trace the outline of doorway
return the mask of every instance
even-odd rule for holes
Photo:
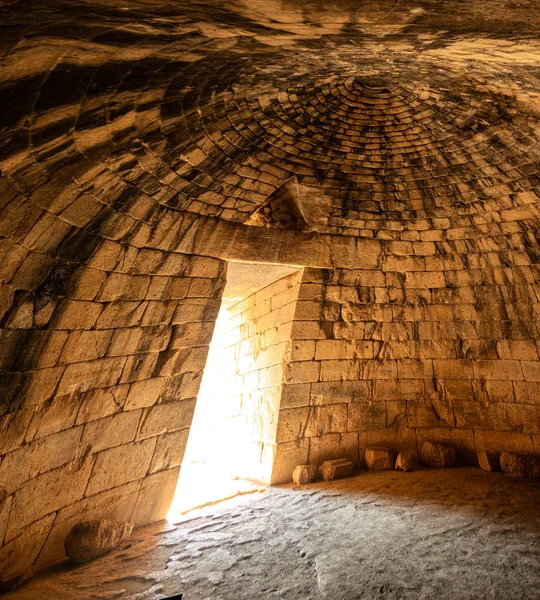
[[[275,450],[275,440],[283,374],[283,360],[289,347],[291,330],[303,269],[297,266],[231,262],[227,269],[227,280],[207,359],[176,492],[167,519],[172,522],[179,520],[184,512],[244,493],[248,493],[269,482]]]

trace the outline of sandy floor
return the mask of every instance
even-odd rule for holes
[[[515,482],[498,473],[492,475],[474,468],[443,470],[422,470],[411,473],[364,473],[347,480],[295,488],[291,486],[275,488],[215,505],[204,514],[163,530],[156,526],[138,530],[127,546],[89,564],[75,568],[61,564],[27,582],[20,590],[6,595],[6,600],[111,599],[157,599],[184,593],[184,600],[219,599],[372,599],[376,598],[447,599],[540,599],[540,485],[524,482]]]

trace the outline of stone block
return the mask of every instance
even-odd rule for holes
[[[317,321],[294,321],[292,326],[291,337],[294,340],[316,340],[324,337],[323,331],[319,322]]]
[[[356,465],[359,460],[359,434],[355,432],[341,434],[337,433],[328,434],[318,437],[310,438],[309,455],[309,460],[307,462],[314,464],[320,464],[325,461],[345,457],[350,460]]]
[[[516,453],[525,454],[534,452],[533,442],[530,435],[516,432],[502,432],[476,431],[474,437],[477,450],[480,451],[484,450],[490,452],[499,453],[503,450]]]
[[[15,289],[32,291],[38,288],[48,276],[54,266],[54,261],[50,256],[38,253],[32,253],[27,256],[17,270],[10,283],[15,287]]]
[[[404,400],[388,400],[386,404],[387,428],[397,430],[405,429],[407,426],[407,402]]]
[[[304,384],[284,384],[282,387],[281,404],[281,408],[285,409],[290,408],[294,408],[308,406],[310,403],[310,396],[311,384],[308,383]]]
[[[74,397],[68,396],[57,397],[51,402],[47,402],[36,407],[25,437],[26,442],[45,437],[70,428],[74,425],[80,406],[80,399],[75,395]]]
[[[145,477],[149,469],[156,443],[156,439],[149,439],[141,442],[130,443],[105,450],[98,454],[93,472],[86,490],[87,496]]]
[[[149,287],[146,296],[146,300],[160,300],[169,298],[169,287],[171,283],[171,278],[164,276],[152,276],[151,278]]]
[[[479,451],[477,455],[479,467],[483,470],[489,472],[495,471],[499,470],[500,464],[499,455],[485,451]]]
[[[343,402],[366,402],[370,399],[371,385],[371,381],[364,381],[359,380],[355,381],[328,381],[311,384],[311,400],[312,404],[340,404]]]
[[[0,370],[3,372],[9,371],[18,355],[19,351],[26,339],[29,332],[20,330],[14,330],[12,331],[4,329],[0,331]],[[52,365],[44,365],[48,367]]]
[[[212,338],[214,327],[214,322],[188,322],[174,326],[171,340],[170,349],[176,349],[184,347],[199,346],[205,346],[209,344]]]
[[[536,382],[540,382],[540,363],[537,359],[533,361],[521,361],[520,363],[522,368],[525,381]],[[521,378],[516,376],[514,379],[518,380]]]
[[[188,428],[191,424],[195,407],[195,399],[176,402],[170,402],[149,407],[146,411],[141,422],[139,432],[139,438],[145,438],[159,435],[169,432]]]
[[[477,458],[475,440],[475,435],[480,432],[474,432],[470,429],[442,428],[417,429],[417,434],[418,448],[422,448],[423,443],[427,442],[441,444],[454,447],[456,457],[456,464],[463,465],[477,466]]]
[[[212,298],[216,285],[217,281],[210,278],[202,278],[196,277],[191,279],[189,289],[186,297],[191,298]]]
[[[336,359],[355,358],[355,351],[356,343],[351,340],[318,340],[316,343],[315,360],[329,360]]]
[[[317,406],[311,407],[310,412],[304,434],[307,437],[316,437],[330,433],[343,433],[347,431],[347,420],[348,404],[332,404],[327,406]]]
[[[119,300],[135,301],[144,299],[150,284],[150,278],[147,276],[135,276],[131,274],[113,273],[109,274],[96,299],[100,302],[109,302]]]
[[[116,329],[113,333],[112,339],[108,351],[108,356],[123,356],[138,353],[155,352],[159,352],[166,349],[170,339],[172,330],[169,326],[158,326],[156,327],[139,327],[124,329]]]
[[[292,481],[296,484],[300,485],[304,485],[313,482],[317,478],[318,470],[316,465],[300,465],[296,466],[293,472],[292,477]]]
[[[417,463],[417,454],[415,450],[408,449],[400,451],[397,457],[395,465],[395,470],[406,472],[412,471],[415,467]]]
[[[496,344],[498,354],[500,359],[521,360],[525,360],[538,361],[538,353],[536,345],[533,340],[499,340]]]
[[[47,515],[82,498],[86,488],[93,464],[93,457],[88,457],[82,464],[75,467],[71,464],[53,470],[33,478],[23,485],[15,494],[12,506],[5,538],[6,542],[16,537],[25,527]]]
[[[463,359],[459,360],[455,359],[434,359],[433,362],[435,377],[442,380],[450,380],[457,379],[455,380],[472,379],[473,373],[472,361]]]
[[[92,328],[96,323],[101,313],[103,308],[101,304],[85,301],[65,300],[58,305],[53,316],[52,324],[55,329],[70,330],[87,330]]]
[[[348,431],[359,431],[380,430],[386,428],[386,402],[380,402],[364,403],[359,402],[348,405],[348,423],[347,427]]]
[[[25,482],[41,474],[66,464],[74,458],[81,437],[82,427],[77,427],[51,435],[19,448],[5,455],[0,467],[0,481],[3,489],[9,494],[15,491]]]
[[[68,333],[64,331],[40,331],[32,330],[25,336],[23,350],[18,355],[13,370],[17,370],[24,371],[34,369],[40,369],[54,367],[68,337]],[[11,334],[20,334],[23,332],[11,332],[5,329],[3,339]]]
[[[527,405],[515,403],[509,403],[506,407],[510,425],[510,429],[525,434],[531,434],[535,435],[540,434],[540,405],[536,406]]]
[[[446,427],[450,428],[454,426],[455,421],[453,411],[453,405],[451,401],[445,394],[433,393],[428,398],[424,398],[408,402],[407,420],[409,427],[417,428],[436,427]]]
[[[106,273],[100,270],[93,269],[93,268],[82,267],[77,269],[72,280],[68,284],[67,295],[74,299],[86,301],[90,301],[94,300],[100,289],[106,277]],[[96,304],[97,307],[102,305]]]
[[[188,272],[191,277],[200,277],[217,278],[221,273],[223,262],[217,259],[198,256],[193,256],[191,259],[191,265],[188,269]]]
[[[382,446],[371,446],[365,449],[365,461],[368,468],[375,471],[394,470],[394,454],[389,448]]]
[[[531,363],[522,363],[516,360],[478,360],[473,362],[473,370],[475,379],[523,381],[525,372],[525,379],[530,381],[533,377],[532,370],[530,376],[525,366],[522,371],[521,364],[533,364]],[[532,379],[537,381],[539,379]]]
[[[112,331],[78,331],[70,332],[67,341],[62,350],[59,364],[63,364],[95,360],[105,356],[107,352],[111,338]]]
[[[57,562],[65,558],[64,540],[74,525],[83,521],[103,519],[122,521],[131,515],[137,499],[141,481],[138,480],[98,494],[82,499],[59,510],[50,533],[34,565],[38,568],[53,562]]]
[[[540,382],[514,382],[515,394],[515,401],[518,403],[540,406]]]
[[[68,557],[73,563],[82,563],[87,562],[105,554],[118,547],[126,539],[130,536],[133,529],[134,523],[129,521],[119,522],[115,522],[107,520],[96,520],[79,523],[72,528],[65,541],[65,550]]]
[[[147,307],[147,302],[116,301],[105,305],[105,308],[97,320],[96,329],[114,329],[118,327],[130,327],[137,326],[140,322]],[[89,327],[84,328],[89,330]]]
[[[352,475],[354,466],[352,462],[347,459],[342,458],[338,459],[334,459],[326,461],[319,467],[319,475],[323,481],[329,481],[349,477]]]
[[[177,374],[189,372],[195,372],[202,371],[205,366],[209,348],[205,346],[189,348],[183,348],[176,350],[166,351],[161,353],[158,365],[159,369],[159,375],[162,377],[168,377]]]
[[[313,361],[304,361],[302,362],[290,363],[286,365],[284,374],[285,382],[289,384],[297,384],[315,382],[319,380],[320,363]]]
[[[509,452],[503,452],[500,457],[500,466],[504,473],[512,477],[521,478],[540,479],[540,455],[530,454],[520,454]]]
[[[181,300],[186,298],[190,288],[191,280],[190,278],[182,278],[176,277],[172,278],[168,287],[168,296],[172,299]]]
[[[310,417],[310,408],[306,407],[300,407],[302,408],[285,409],[280,411],[278,421],[276,439],[277,443],[292,441],[304,437],[309,417]]]
[[[269,480],[272,485],[291,481],[292,473],[296,465],[301,464],[307,464],[308,460],[310,440],[305,438],[290,442],[280,443],[275,446],[274,454],[270,458],[269,463],[271,472],[269,479],[267,474],[263,474],[263,480]],[[266,443],[263,448],[263,452],[270,446]]]
[[[133,410],[154,405],[159,397],[163,386],[165,382],[165,378],[153,378],[135,382],[131,384],[127,398],[124,406],[124,410]]]
[[[507,405],[503,403],[492,403],[488,405],[478,402],[465,402],[454,400],[452,404],[453,406],[457,428],[468,428],[494,430],[510,430],[507,409]]]
[[[57,386],[64,373],[64,367],[55,367],[53,368],[41,369],[34,371],[28,371],[23,374],[21,382],[13,399],[13,403],[24,408],[41,404],[47,401],[56,393],[58,396],[63,394],[57,390]]]
[[[343,360],[324,360],[320,362],[320,380],[321,382],[332,381],[339,381],[356,380],[360,379],[359,361],[351,359],[345,359]],[[318,378],[310,380],[316,382]],[[318,365],[319,363],[313,363]]]
[[[145,304],[147,304],[146,309],[140,323],[143,327],[156,326],[167,326],[171,323],[176,307],[176,301],[167,301],[169,302],[157,301],[150,301]]]
[[[364,360],[360,361],[359,368],[363,378],[367,379],[376,380],[386,379],[393,380],[397,380],[397,360],[390,360],[379,359],[375,360]]]
[[[145,478],[142,483],[137,501],[131,518],[134,522],[136,527],[144,525],[165,519],[172,503],[178,480],[180,469],[179,467],[171,469],[153,474]]]
[[[183,460],[188,441],[189,429],[184,429],[180,431],[164,434],[158,438],[150,469],[150,473],[171,469],[181,465]]]
[[[315,340],[297,340],[291,343],[290,352],[290,359],[294,361],[303,361],[312,360],[315,355]]]
[[[13,412],[8,413],[0,418],[0,456],[19,447],[22,443],[33,415],[33,410],[18,410]]]
[[[97,453],[109,448],[128,443],[134,440],[136,436],[142,410],[118,413],[85,424],[82,440],[90,445],[93,453]]]
[[[69,364],[66,368],[56,390],[56,394],[59,396],[84,392],[92,389],[103,388],[115,385],[117,383],[123,372],[126,361],[125,357],[119,357],[115,358],[105,358],[87,362]]]
[[[0,548],[3,543],[8,521],[11,505],[13,499],[13,495],[7,495],[5,489],[0,489]]]
[[[425,442],[423,443],[421,451],[421,458],[424,463],[430,466],[439,468],[442,467],[448,467],[454,464],[455,460],[455,451],[453,447],[448,445]]]
[[[41,519],[37,520],[28,527],[17,537],[4,545],[0,550],[0,581],[6,582],[24,575],[31,567],[39,553],[50,531],[52,525],[55,518],[55,514],[50,514]]]
[[[125,361],[124,366],[119,383],[129,383],[149,379],[153,376],[159,357],[159,353],[153,351],[152,353],[140,354],[132,356],[128,356]]]

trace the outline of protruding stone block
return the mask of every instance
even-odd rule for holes
[[[455,449],[451,446],[440,444],[434,444],[429,442],[425,442],[422,447],[421,452],[422,461],[426,464],[433,467],[450,467],[455,461]]]
[[[324,462],[319,469],[319,475],[324,481],[328,481],[348,477],[352,475],[353,469],[353,463],[346,459],[336,459],[330,460]]]
[[[520,454],[508,452],[503,452],[500,457],[500,465],[504,473],[512,477],[519,478],[523,478],[540,479],[540,455],[526,454]]]
[[[485,471],[490,472],[499,470],[500,466],[499,462],[499,458],[496,454],[485,451],[480,451],[477,455],[478,463],[480,468]]]
[[[65,541],[65,552],[72,562],[79,563],[83,563],[94,559],[118,547],[125,539],[129,537],[133,529],[134,523],[129,521],[121,522],[117,522],[105,520],[96,520],[79,523],[72,528]]]
[[[398,454],[395,465],[395,469],[406,472],[413,470],[417,463],[417,459],[416,452],[412,450],[403,450]]]
[[[314,465],[299,465],[294,469],[292,476],[293,482],[297,484],[302,485],[315,481],[318,471],[317,467]]]
[[[389,448],[380,446],[367,447],[365,453],[365,460],[367,465],[370,470],[378,471],[389,470],[393,470],[394,466],[394,457],[393,453]]]

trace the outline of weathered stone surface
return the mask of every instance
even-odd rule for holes
[[[55,518],[55,514],[50,514],[34,522],[28,527],[23,530],[20,535],[10,541],[4,540],[4,544],[0,550],[0,583],[21,577],[28,573],[48,535]]]
[[[324,462],[319,468],[319,476],[325,481],[329,481],[352,476],[354,466],[352,462],[346,459],[332,459]]]
[[[519,478],[523,478],[540,479],[540,455],[530,454],[520,454],[509,452],[503,452],[500,457],[500,465],[504,473],[512,477]]]
[[[96,520],[79,523],[72,528],[65,541],[65,550],[67,555],[72,562],[79,563],[83,563],[94,559],[112,550],[120,545],[124,540],[130,536],[134,526],[133,522],[128,521],[124,522],[116,522],[105,520]]]
[[[77,465],[77,471],[69,464],[44,473],[28,481],[14,494],[5,538],[5,543],[19,536],[22,530],[39,519],[75,502],[83,497],[93,465],[93,457],[89,457],[81,463]]]
[[[142,441],[126,444],[104,450],[97,455],[95,466],[85,494],[90,495],[122,485],[128,482],[144,477],[148,472],[156,444],[156,437]]]
[[[417,464],[417,456],[416,451],[410,450],[403,450],[398,453],[395,465],[395,470],[403,471],[408,472],[413,470]]]
[[[436,596],[444,600],[490,598],[536,600],[540,578],[536,558],[538,542],[536,525],[540,500],[540,488],[529,481],[517,482],[473,468],[434,470],[423,469],[399,476],[392,472],[366,472],[359,476],[334,482],[312,484],[309,489],[270,487],[263,492],[240,497],[214,506],[209,514],[196,515],[173,526],[160,524],[135,530],[124,548],[77,569],[56,568],[27,582],[4,600],[51,600],[88,598],[148,598],[185,592],[195,598],[236,598],[240,586],[252,600],[267,600],[269,579],[280,583],[279,600],[312,600],[322,591],[328,598],[353,599],[416,600]],[[459,578],[447,561],[466,544],[467,558],[461,563]],[[417,566],[418,556],[429,554],[429,563],[440,577]],[[381,568],[381,552],[393,559],[385,564],[384,583],[372,574]],[[319,579],[306,558],[317,561],[317,570],[325,575]],[[343,565],[357,565],[360,560],[363,566],[344,574]],[[268,543],[268,531],[274,532],[275,539],[290,543]],[[485,513],[498,516],[486,522]],[[517,547],[523,560],[516,561]],[[514,568],[505,568],[515,560]]]
[[[32,3],[31,17],[22,0],[0,0],[0,21],[8,24],[1,39],[0,216],[0,325],[6,332],[0,363],[0,482],[12,491],[8,539],[73,501],[64,477],[67,443],[51,453],[55,434],[84,425],[82,452],[96,462],[89,484],[68,476],[78,500],[137,481],[140,489],[171,488],[173,476],[156,474],[179,468],[228,268],[233,281],[236,261],[286,265],[298,277],[245,295],[233,324],[242,339],[233,343],[237,365],[236,422],[245,424],[255,472],[265,480],[290,481],[294,466],[344,457],[362,465],[365,447],[381,445],[394,451],[428,442],[453,446],[458,464],[478,464],[477,451],[539,452],[540,313],[539,168],[538,66],[540,19],[535,0],[478,2],[452,0],[408,1],[332,2],[236,2],[135,2],[43,0]],[[137,509],[141,522],[163,512],[165,502],[147,509],[142,496]],[[299,219],[314,233],[299,231]]]
[[[138,498],[131,517],[134,522],[136,527],[165,519],[170,509],[178,481],[180,467],[171,469],[152,474],[144,479],[141,486]]]
[[[451,446],[440,444],[434,444],[429,442],[425,442],[422,447],[421,454],[422,461],[426,464],[433,467],[449,467],[455,462],[455,449]]]
[[[8,495],[5,489],[0,488],[0,544],[4,539],[6,529],[12,501],[13,497]]]
[[[84,498],[59,510],[56,514],[53,526],[35,564],[39,568],[52,562],[60,561],[65,559],[65,550],[64,543],[68,534],[75,525],[82,522],[105,519],[111,521],[122,522],[127,515],[131,515],[139,494],[140,482],[132,482],[107,491]]]
[[[394,467],[394,454],[390,449],[382,446],[372,446],[365,449],[365,461],[368,468],[375,471],[392,470]]]
[[[41,439],[24,446],[6,455],[0,466],[0,481],[9,495],[27,481],[36,477],[41,474],[54,469],[69,462],[73,459],[81,437],[82,427],[67,430]]]
[[[490,452],[484,451],[479,451],[477,455],[478,459],[478,463],[481,469],[488,472],[497,471],[500,467],[499,455]]]
[[[292,477],[293,482],[297,484],[302,485],[313,482],[317,478],[318,470],[316,465],[308,465],[300,465],[296,466],[293,472]]]

